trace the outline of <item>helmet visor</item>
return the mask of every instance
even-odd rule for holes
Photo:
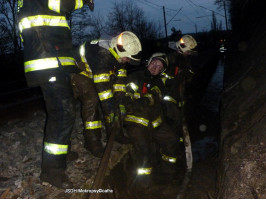
[[[182,48],[186,48],[186,45],[183,39],[181,37],[180,42],[181,49]]]
[[[117,48],[119,52],[125,52],[126,51],[123,46],[124,45],[121,45],[117,44]]]

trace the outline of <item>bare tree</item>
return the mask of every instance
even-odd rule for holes
[[[212,12],[212,19],[211,26],[211,30],[216,31],[218,30],[217,20],[214,12]]]
[[[73,40],[73,44],[75,45],[79,45],[85,41],[88,40],[92,39],[91,30],[92,24],[93,26],[89,8],[86,6],[85,6],[81,9],[79,9],[73,12],[69,17],[69,23],[71,28]]]
[[[95,38],[99,38],[104,35],[109,35],[106,30],[105,25],[106,23],[103,16],[98,13],[97,16],[93,16],[92,19],[92,26],[91,35]]]
[[[18,30],[17,25],[18,20],[17,19],[17,0],[1,0],[0,3],[0,36],[1,40],[5,39],[4,40],[4,44],[3,41],[0,42],[1,48],[2,51],[4,48],[4,53],[11,52],[13,51],[16,54],[21,48],[21,44],[19,38]]]
[[[143,38],[151,38],[149,39],[161,37],[162,33],[159,26],[156,26],[156,24],[147,20],[144,14],[144,11],[138,7],[132,2],[134,1],[123,1],[119,3],[115,2],[113,7],[111,11],[112,12],[109,12],[107,21],[106,26],[107,24],[107,30],[110,35],[114,35],[118,33],[126,30],[134,32],[138,37]]]

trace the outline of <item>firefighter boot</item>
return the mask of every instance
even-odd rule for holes
[[[50,169],[48,170],[42,170],[40,177],[40,180],[43,182],[47,182],[54,186],[59,187],[57,188],[64,189],[73,188],[73,184],[72,183],[69,179],[67,175],[65,173],[63,169]]]
[[[103,154],[104,150],[103,143],[102,145],[101,139],[99,134],[95,134],[91,133],[89,134],[84,132],[84,141],[85,139],[84,147],[89,151],[96,157],[101,158]]]
[[[136,176],[135,187],[136,192],[138,192],[145,193],[147,189],[148,190],[150,188],[151,184],[151,174],[147,175],[147,174],[143,175],[138,175]]]
[[[160,171],[159,173],[161,178],[164,179],[169,180],[167,181],[172,180],[177,176],[178,168],[177,170],[177,165],[175,163],[165,162],[167,161],[162,161],[160,164]]]

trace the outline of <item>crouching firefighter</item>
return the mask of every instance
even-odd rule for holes
[[[117,76],[124,78],[126,75],[126,71],[122,69],[124,65],[132,60],[139,60],[135,57],[141,50],[141,44],[137,36],[133,33],[128,31],[124,31],[117,36],[109,39],[99,39],[86,42],[79,47],[79,56],[77,59],[79,62],[78,66],[83,71],[79,74],[75,74],[72,78],[72,83],[76,96],[82,101],[82,115],[84,126],[84,130],[85,148],[90,151],[94,156],[101,157],[104,149],[101,142],[103,126],[105,126],[107,138],[111,131],[115,117],[119,116],[118,107],[117,102],[114,97],[114,93],[125,92],[125,85],[122,81],[120,84],[114,84],[116,77],[114,73],[114,68],[118,69]],[[101,116],[104,116],[105,120],[103,123]]]
[[[68,153],[70,142],[70,135],[72,131],[75,120],[75,101],[70,81],[70,74],[79,72],[72,54],[72,45],[71,32],[66,18],[66,14],[82,7],[87,4],[93,9],[94,4],[92,0],[88,1],[78,0],[50,0],[44,1],[36,0],[28,1],[18,0],[18,17],[20,34],[24,47],[24,70],[28,86],[40,86],[44,97],[47,114],[47,119],[45,127],[45,133],[41,171],[40,179],[53,185],[59,188],[72,188],[73,185],[65,173],[66,165],[66,157]]]
[[[178,141],[177,137],[167,124],[163,121],[161,108],[162,96],[162,90],[165,88],[159,75],[167,68],[168,63],[164,53],[154,53],[148,61],[148,65],[143,67],[141,70],[134,72],[128,75],[128,79],[126,87],[126,114],[124,122],[128,136],[129,135],[134,147],[133,159],[135,163],[136,183],[137,188],[143,189],[148,187],[151,182],[151,176],[153,169],[153,165],[157,165],[157,157],[160,157],[160,166],[167,162],[168,172],[169,170],[168,162],[174,167],[175,165],[178,146]],[[158,147],[159,151],[154,151],[153,142]]]

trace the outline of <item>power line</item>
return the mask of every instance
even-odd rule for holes
[[[204,16],[199,16],[195,18],[200,18],[212,16],[213,15],[206,15]]]
[[[193,1],[189,0],[192,4],[196,6],[204,9],[215,13],[223,17],[225,17],[225,16],[211,9],[209,9],[205,7],[194,3]]]
[[[167,25],[171,22],[182,9],[184,7],[181,7],[177,12],[166,24]]]
[[[157,10],[160,8],[154,7],[154,6],[149,4],[145,1],[136,0],[138,1],[138,2],[150,7]]]
[[[190,19],[187,15],[183,14],[181,15],[185,16],[194,26],[195,22]]]
[[[142,0],[144,1],[158,7],[162,8],[163,6],[158,5],[147,0]]]
[[[189,0],[186,0],[186,1],[196,12],[197,13],[199,14],[197,9],[193,7],[196,6],[194,4],[194,3]],[[193,5],[194,5],[195,6],[193,6]]]

